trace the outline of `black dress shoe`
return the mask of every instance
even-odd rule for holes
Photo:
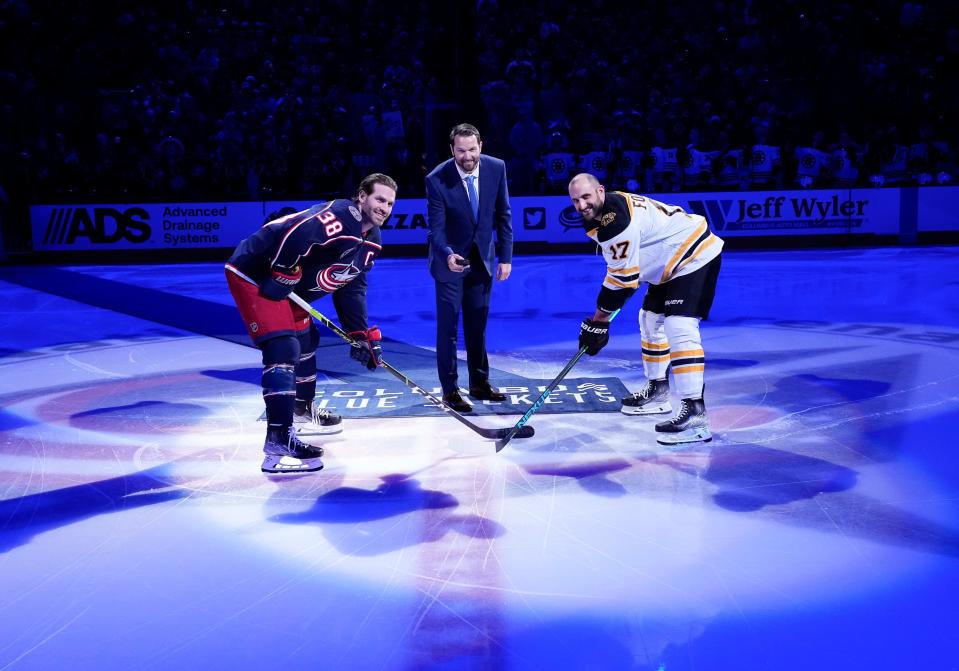
[[[506,395],[493,389],[488,382],[486,384],[479,387],[471,387],[469,393],[472,398],[482,401],[484,400],[500,402],[506,400]]]
[[[454,410],[460,413],[472,412],[473,408],[468,402],[463,399],[458,390],[455,390],[448,394],[444,394],[442,398],[443,402]]]

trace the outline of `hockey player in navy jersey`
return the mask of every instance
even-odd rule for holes
[[[395,180],[377,172],[362,179],[354,199],[338,199],[268,221],[254,234],[241,241],[226,265],[227,282],[252,341],[261,349],[263,366],[262,383],[268,425],[261,470],[272,474],[321,470],[323,447],[307,445],[297,437],[297,432],[328,433],[340,431],[341,418],[314,404],[316,380],[315,353],[320,334],[307,312],[286,298],[294,292],[309,303],[331,293],[341,326],[366,347],[350,347],[350,355],[373,371],[379,364],[381,334],[377,326],[368,327],[366,300],[366,276],[381,250],[380,228],[393,211],[397,188]]]
[[[681,207],[665,204],[633,193],[607,192],[593,174],[581,173],[570,180],[569,194],[575,208],[583,217],[587,234],[601,247],[607,267],[594,314],[582,321],[579,342],[589,355],[596,354],[608,343],[609,316],[622,307],[643,281],[649,284],[639,316],[643,366],[647,381],[643,389],[623,399],[621,411],[626,414],[646,415],[671,412],[667,374],[671,370],[681,405],[675,417],[655,425],[658,443],[670,444],[711,440],[703,397],[705,360],[698,322],[707,318],[713,301],[720,266],[723,241],[710,231],[704,217],[686,213]]]

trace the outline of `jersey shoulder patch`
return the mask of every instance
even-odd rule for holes
[[[632,214],[624,193],[619,192],[609,192],[607,195],[604,210],[599,219],[599,226],[596,230],[598,242],[602,243],[619,235],[629,226]]]
[[[338,233],[345,236],[358,237],[361,235],[361,216],[359,211],[352,200],[344,199],[338,199],[332,202],[329,210],[336,218],[338,222],[342,225],[342,229]]]

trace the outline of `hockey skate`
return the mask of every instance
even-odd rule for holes
[[[262,471],[268,473],[294,473],[318,471],[324,467],[320,458],[323,449],[307,445],[298,439],[295,427],[269,427],[263,449],[264,457],[261,467]]]
[[[703,399],[682,399],[680,409],[676,416],[667,421],[656,424],[655,429],[658,443],[667,445],[696,442],[709,442],[712,438],[708,426],[707,416]]]
[[[625,414],[637,415],[660,414],[672,412],[672,408],[669,399],[669,385],[666,379],[660,380],[648,380],[642,389],[622,399],[621,412]]]
[[[342,417],[325,408],[319,407],[314,400],[305,404],[297,403],[294,411],[293,422],[300,436],[328,435],[342,432]]]

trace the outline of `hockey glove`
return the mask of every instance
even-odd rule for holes
[[[259,292],[261,296],[270,300],[279,301],[283,299],[291,293],[302,276],[302,270],[298,265],[291,268],[274,268],[269,278],[263,282]]]
[[[349,333],[349,336],[359,343],[362,347],[350,347],[350,356],[355,359],[367,367],[368,370],[375,370],[380,364],[380,358],[382,354],[380,343],[382,337],[380,330],[376,325],[364,331],[354,331]]]
[[[597,321],[586,317],[582,322],[580,327],[579,344],[580,349],[586,347],[586,353],[592,356],[596,355],[608,342],[609,336],[609,322]]]

